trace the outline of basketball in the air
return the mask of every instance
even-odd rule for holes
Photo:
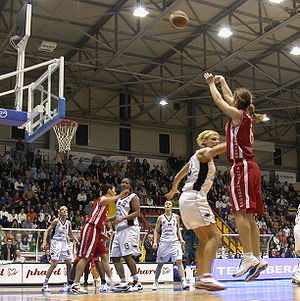
[[[173,12],[172,12],[169,18],[171,24],[174,28],[179,29],[183,29],[187,27],[189,20],[189,19],[186,13],[182,11],[178,10]]]

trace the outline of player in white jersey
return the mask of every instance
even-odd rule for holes
[[[45,292],[49,292],[48,282],[51,275],[53,271],[56,267],[59,261],[65,261],[67,268],[67,280],[69,279],[71,268],[71,261],[72,257],[70,245],[68,241],[68,236],[74,241],[78,244],[77,238],[73,235],[72,231],[71,222],[67,220],[68,215],[68,211],[67,207],[63,206],[59,208],[59,217],[54,220],[45,232],[43,238],[43,242],[41,248],[44,249],[46,248],[48,234],[52,231],[50,244],[50,248],[51,264],[47,272],[45,280],[43,284],[42,291]]]
[[[199,242],[196,253],[197,269],[197,275],[195,285],[197,289],[218,290],[223,290],[225,285],[214,279],[210,273],[212,261],[215,258],[220,236],[217,229],[214,215],[207,201],[207,194],[213,184],[215,171],[215,166],[212,158],[226,151],[226,143],[219,144],[219,135],[216,131],[206,130],[198,135],[197,142],[201,149],[197,151],[190,159],[188,163],[178,172],[174,179],[171,191],[166,194],[167,199],[173,199],[174,195],[179,193],[178,186],[181,180],[187,175],[187,178],[180,197],[179,202],[181,217],[187,229],[193,230],[199,240]]]
[[[140,207],[139,200],[136,194],[132,193],[131,180],[128,178],[123,178],[121,184],[121,190],[130,189],[130,194],[126,197],[119,199],[116,204],[116,216],[110,219],[116,227],[116,231],[112,246],[111,257],[117,272],[121,280],[120,286],[115,287],[115,290],[125,291],[123,290],[137,291],[142,289],[142,286],[138,279],[136,263],[133,256],[137,257],[141,255],[139,245],[140,235],[138,219],[140,212]],[[123,264],[120,258],[124,259],[130,271],[133,278],[133,286],[129,287],[126,281]]]
[[[294,232],[295,246],[295,251],[298,257],[300,256],[300,206],[299,204],[295,220]],[[300,262],[299,260],[296,272],[292,275],[292,279],[296,284],[300,285]]]
[[[171,201],[166,201],[164,205],[165,209],[165,213],[159,216],[157,220],[154,232],[154,237],[153,248],[157,248],[158,231],[161,230],[160,241],[157,252],[157,256],[156,261],[158,264],[155,273],[155,280],[152,286],[152,290],[158,290],[158,281],[163,265],[171,260],[174,264],[175,261],[178,267],[178,268],[182,283],[182,289],[188,289],[188,285],[186,281],[185,276],[184,268],[182,262],[182,249],[185,245],[185,242],[182,237],[181,231],[179,227],[179,215],[172,213],[173,205]]]

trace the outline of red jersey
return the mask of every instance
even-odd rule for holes
[[[105,222],[107,219],[108,212],[109,206],[107,205],[101,206],[99,203],[99,199],[100,201],[101,197],[98,197],[93,203],[91,211],[86,219],[86,224],[91,224],[95,225],[97,229],[98,229],[102,232],[104,232],[105,226]]]
[[[226,123],[225,131],[226,135],[227,149],[227,158],[229,162],[239,159],[251,159],[254,157],[253,148],[254,137],[253,130],[253,121],[251,117],[246,111],[240,110],[241,114],[241,119],[238,125],[234,125],[231,119]]]

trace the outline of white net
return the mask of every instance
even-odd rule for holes
[[[71,150],[71,143],[72,139],[74,136],[78,127],[78,123],[74,121],[66,120],[64,120],[54,126],[53,128],[57,137],[59,148],[59,152],[63,153],[67,152]]]

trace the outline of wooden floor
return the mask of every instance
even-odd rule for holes
[[[188,291],[182,291],[179,284],[169,284],[161,285],[158,292],[152,292],[151,285],[147,284],[143,286],[143,291],[131,293],[115,293],[99,294],[91,285],[88,289],[88,295],[82,295],[60,294],[58,290],[62,287],[54,286],[51,287],[51,292],[46,295],[40,292],[40,287],[8,287],[0,286],[0,301],[11,301],[15,300],[30,301],[45,301],[64,300],[93,301],[99,300],[108,301],[146,301],[150,300],[159,301],[171,301],[175,300],[184,301],[200,300],[207,301],[287,301],[300,300],[300,287],[292,285],[290,280],[265,280],[263,281],[256,281],[248,283],[240,281],[230,282],[226,282],[226,290],[219,292],[209,292],[202,290],[194,290],[193,287]]]

